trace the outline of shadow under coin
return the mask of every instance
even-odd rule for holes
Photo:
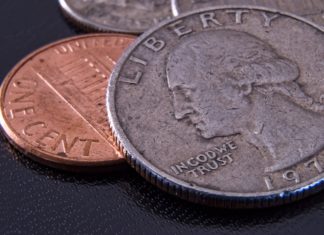
[[[197,226],[203,226],[211,228],[217,228],[221,227],[230,230],[237,226],[244,229],[250,229],[256,227],[278,226],[285,223],[298,220],[299,215],[302,218],[318,213],[323,213],[324,209],[324,191],[297,202],[282,206],[265,209],[247,210],[234,210],[214,208],[191,203],[177,198],[164,192],[147,182],[126,164],[120,166],[118,170],[116,169],[102,173],[83,174],[66,172],[44,166],[37,163],[29,159],[13,147],[5,140],[4,136],[0,135],[1,149],[3,151],[12,153],[7,155],[13,155],[20,165],[38,175],[43,176],[50,180],[81,185],[86,185],[90,187],[93,185],[114,185],[130,200],[143,211],[164,219],[184,225]]]
[[[209,207],[191,203],[177,198],[164,192],[143,180],[138,176],[133,178],[131,183],[127,184],[127,189],[124,184],[124,189],[130,198],[141,208],[146,211],[162,218],[180,223],[186,225],[195,225],[199,226],[233,228],[233,226],[238,225],[242,228],[243,227],[248,228],[256,226],[273,226],[276,224],[280,224],[290,220],[295,221],[297,216],[307,216],[317,211],[323,212],[324,208],[324,191],[296,202],[282,206],[263,209],[248,209],[244,210],[224,209]]]
[[[91,184],[102,185],[108,184],[111,185],[116,183],[124,179],[126,180],[129,171],[131,171],[130,167],[128,166],[126,162],[118,165],[101,167],[91,168],[90,169],[85,167],[79,168],[74,168],[60,169],[49,167],[45,165],[39,163],[31,159],[12,145],[6,138],[2,132],[0,132],[0,137],[1,149],[5,155],[8,155],[14,159],[15,161],[28,170],[32,171],[35,175],[45,176],[47,179],[54,180],[66,183],[84,184],[91,185]]]

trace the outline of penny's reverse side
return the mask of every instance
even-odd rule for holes
[[[170,0],[140,0],[138,1],[124,0],[59,0],[59,2],[64,14],[75,23],[83,27],[94,30],[101,31],[131,33],[138,34],[143,32],[164,19],[171,17],[172,14]]]
[[[194,202],[216,206],[243,208],[248,207],[267,207],[290,202],[302,198],[323,188],[324,170],[324,33],[322,28],[297,16],[257,7],[243,8],[222,7],[207,9],[190,13],[162,24],[143,35],[123,56],[113,73],[109,84],[108,95],[108,112],[113,131],[128,161],[141,175],[154,184],[168,192]]]
[[[178,16],[179,14],[187,12],[196,9],[201,9],[207,7],[215,6],[236,5],[251,5],[269,7],[285,11],[291,12],[304,17],[317,23],[324,26],[324,0],[261,0],[171,0],[172,8],[172,12],[174,16]]]
[[[121,55],[126,47],[134,40],[133,36],[113,34],[96,34],[70,38],[44,47],[28,56],[15,67],[7,76],[2,84],[1,97],[1,125],[10,141],[36,161],[58,168],[75,170],[119,164],[124,162],[124,158],[114,147],[110,129],[107,123],[107,116],[105,104],[105,99],[108,82],[107,77],[115,66],[115,62]]]

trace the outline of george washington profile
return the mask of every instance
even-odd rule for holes
[[[219,30],[200,33],[183,39],[170,54],[167,63],[167,79],[169,88],[172,92],[176,119],[189,118],[200,136],[206,139],[241,134],[244,139],[256,147],[266,159],[270,161],[266,171],[273,172],[289,167],[323,150],[324,146],[324,106],[306,94],[298,82],[300,72],[297,64],[281,55],[267,43],[247,33],[230,30]]]

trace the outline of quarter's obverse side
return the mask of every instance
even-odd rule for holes
[[[70,38],[44,47],[28,56],[9,73],[2,84],[1,97],[1,125],[9,139],[12,143],[35,160],[48,165],[65,169],[78,170],[87,170],[95,167],[119,164],[124,162],[124,158],[115,150],[110,129],[107,123],[107,116],[105,104],[105,99],[108,82],[107,77],[115,66],[115,62],[121,55],[126,47],[134,40],[133,36],[113,34],[96,34]]]
[[[144,35],[130,48],[117,65],[109,84],[108,95],[108,112],[114,134],[123,148],[128,162],[149,181],[163,189],[182,198],[195,202],[217,206],[234,207],[264,207],[278,205],[299,199],[323,187],[324,167],[324,33],[322,28],[299,17],[263,8],[241,8],[221,7],[193,12],[162,24]]]
[[[163,20],[172,16],[170,0],[141,0],[139,1],[123,0],[59,0],[60,5],[65,15],[78,24],[85,27],[101,31],[131,33],[141,33]]]
[[[324,25],[324,1],[322,0],[267,0],[172,0],[172,11],[173,15],[177,16],[182,13],[203,8],[214,6],[237,5],[248,5],[269,7],[285,11],[291,12],[304,17],[311,20],[319,24]]]

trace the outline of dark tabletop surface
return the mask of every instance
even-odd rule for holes
[[[91,175],[71,174],[62,172],[42,166],[29,160],[10,146],[4,137],[0,137],[0,234],[177,234],[276,234],[324,234],[324,192],[290,205],[263,210],[228,210],[204,207],[186,202],[169,195],[152,186],[139,176],[130,168],[126,165],[121,169],[100,175]],[[73,35],[84,33],[66,22],[61,14],[56,0],[0,0],[0,75],[2,79],[16,63],[30,52],[50,42]]]

